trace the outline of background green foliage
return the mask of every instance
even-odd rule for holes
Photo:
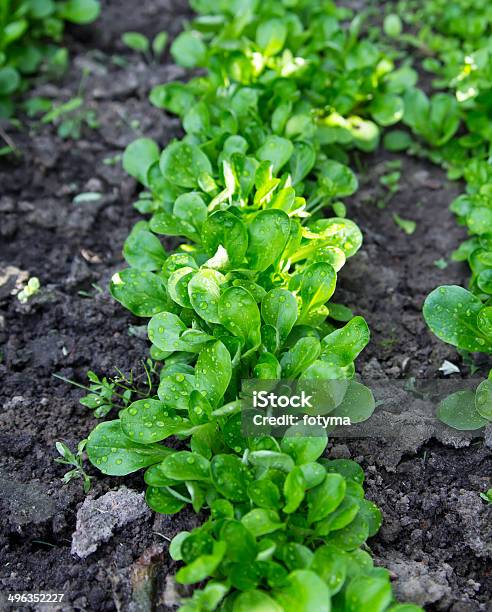
[[[0,4],[0,118],[10,116],[14,110],[13,96],[27,88],[29,77],[37,73],[41,67],[56,72],[63,71],[67,62],[67,51],[56,44],[61,42],[66,21],[78,24],[88,23],[97,18],[100,8],[98,0],[3,0]]]

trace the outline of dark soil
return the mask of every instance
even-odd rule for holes
[[[85,560],[72,556],[70,548],[78,510],[85,498],[79,480],[65,486],[60,482],[66,468],[55,463],[54,441],[63,440],[73,449],[96,423],[89,410],[77,403],[83,392],[53,377],[54,373],[85,384],[88,368],[102,375],[114,375],[116,368],[142,379],[146,342],[129,333],[129,327],[142,324],[111,299],[106,290],[109,278],[122,264],[121,247],[138,215],[131,207],[137,188],[118,163],[105,164],[141,133],[154,138],[162,145],[179,133],[179,122],[150,106],[146,98],[152,85],[185,76],[167,57],[157,66],[149,66],[120,43],[120,33],[134,29],[151,35],[163,29],[176,33],[187,10],[185,1],[143,0],[137,12],[131,0],[112,0],[105,3],[101,22],[68,35],[73,59],[70,73],[60,85],[40,85],[35,93],[65,101],[76,93],[84,67],[92,71],[84,86],[87,103],[99,116],[100,129],[85,130],[78,141],[61,141],[54,128],[25,119],[22,131],[8,130],[23,155],[18,161],[0,159],[0,268],[13,267],[13,279],[24,271],[41,279],[42,291],[25,306],[10,294],[13,284],[0,286],[0,395],[2,402],[0,445],[1,524],[0,543],[0,592],[27,591],[66,592],[63,610],[134,610],[167,609],[175,600],[171,577],[175,569],[167,554],[168,539],[181,529],[192,527],[198,519],[187,512],[171,518],[147,514],[125,525]],[[430,438],[395,461],[389,461],[379,442],[353,441],[332,444],[331,455],[358,458],[366,468],[368,493],[382,508],[386,523],[371,544],[379,562],[394,571],[397,591],[404,599],[424,603],[429,610],[487,611],[492,595],[492,516],[477,494],[491,485],[492,459],[482,440],[465,439],[449,447]],[[449,255],[464,235],[446,208],[459,189],[431,165],[402,156],[401,190],[384,210],[374,205],[384,195],[377,178],[385,171],[388,156],[376,155],[362,159],[361,189],[350,204],[350,215],[362,226],[366,244],[343,271],[337,298],[367,318],[374,338],[359,364],[364,375],[436,377],[445,358],[467,371],[459,356],[428,333],[420,313],[424,297],[439,283],[466,283],[467,269],[453,262],[441,270],[434,262]],[[104,477],[90,470],[94,478],[91,498],[122,487],[121,479]],[[393,222],[392,212],[417,222],[416,233],[409,237]],[[75,194],[91,191],[104,194],[97,202],[73,204]],[[131,490],[143,490],[141,475],[123,481]]]

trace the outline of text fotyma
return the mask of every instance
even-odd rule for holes
[[[256,408],[265,408],[269,407],[276,408],[284,408],[288,407],[299,408],[312,408],[312,404],[310,402],[312,396],[306,394],[303,390],[300,395],[284,395],[286,394],[279,395],[273,392],[261,391],[253,391],[253,406]]]

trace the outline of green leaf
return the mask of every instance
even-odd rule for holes
[[[161,375],[160,383],[158,389],[158,398],[164,403],[167,408],[174,410],[188,411],[189,397],[194,388],[194,377],[189,374],[178,372]]]
[[[198,32],[192,31],[185,31],[178,35],[172,44],[170,50],[173,57],[177,64],[186,68],[191,68],[204,65],[207,57],[207,49]]]
[[[418,133],[426,129],[426,125],[429,115],[430,103],[428,98],[424,92],[416,88],[412,88],[405,92],[404,99],[404,113],[403,122],[411,127],[413,131]]]
[[[316,612],[330,612],[331,608],[330,601],[330,593],[326,584],[315,572],[308,570],[296,570],[289,574],[287,586],[279,590],[274,592],[274,597],[280,604],[285,612],[310,612],[316,610]]]
[[[342,402],[330,413],[330,416],[337,417],[349,417],[351,423],[356,423],[365,421],[372,415],[376,407],[374,396],[370,388],[356,381],[350,380],[348,387]]]
[[[225,542],[214,542],[212,554],[202,555],[186,566],[181,568],[176,575],[176,581],[181,584],[193,584],[199,582],[212,575],[224,557],[227,547]]]
[[[330,591],[333,595],[340,591],[345,581],[347,570],[347,556],[345,552],[332,545],[323,545],[315,551],[313,560],[310,569],[317,573],[326,583]]]
[[[254,590],[249,590],[239,594],[239,596],[235,599],[232,612],[284,612],[284,609],[278,604],[268,595],[264,591]]]
[[[174,215],[198,229],[201,228],[207,217],[207,207],[200,193],[196,192],[190,192],[179,196],[175,201],[173,211]]]
[[[198,186],[198,180],[201,174],[212,174],[212,168],[208,158],[197,145],[184,142],[174,142],[167,146],[160,156],[160,168],[164,178],[174,185],[186,188],[194,188]]]
[[[0,67],[0,96],[6,96],[13,93],[19,86],[21,81],[20,75],[17,70],[10,66]]]
[[[299,339],[293,347],[288,351],[284,353],[280,361],[283,377],[289,379],[294,379],[309,367],[317,358],[321,349],[318,338],[308,336]]]
[[[314,556],[312,552],[308,547],[296,542],[290,542],[283,545],[279,552],[278,557],[282,559],[285,564],[290,571],[300,569],[307,569],[311,564]]]
[[[167,283],[167,290],[170,298],[177,304],[185,308],[191,308],[191,304],[188,292],[188,285],[197,270],[191,267],[183,267],[174,271],[170,276]]]
[[[166,309],[167,302],[167,295],[164,283],[161,278],[151,272],[127,268],[113,275],[110,286],[110,291],[112,296],[135,315],[143,317],[150,317]]]
[[[492,226],[492,209],[484,206],[476,206],[471,211],[466,220],[468,227],[472,233],[481,235],[489,233]]]
[[[335,291],[337,276],[335,271],[330,264],[323,262],[309,264],[302,273],[299,294],[302,300],[301,314],[301,318],[306,317],[310,311],[314,310],[328,301]]]
[[[325,475],[325,471],[324,467],[317,462],[313,462],[300,465],[301,470],[303,474],[304,479],[306,486],[306,490],[314,487],[321,483],[324,479]]]
[[[168,456],[161,464],[161,470],[166,477],[179,481],[191,481],[195,480],[206,481],[210,481],[210,462],[200,454],[187,451],[178,451]]]
[[[150,221],[150,228],[153,232],[169,236],[184,236],[194,240],[198,240],[198,235],[193,225],[172,214],[162,211],[153,215]]]
[[[272,19],[260,23],[256,31],[256,41],[258,46],[264,55],[268,57],[275,55],[281,51],[285,43],[287,35],[287,28],[285,23],[279,19]]]
[[[383,612],[392,601],[391,585],[388,579],[361,575],[353,578],[350,582],[347,587],[345,598],[347,605],[347,612],[360,612],[360,610],[364,610],[368,612]]]
[[[251,533],[241,522],[234,520],[226,520],[223,524],[220,533],[220,540],[227,544],[227,559],[237,563],[243,563],[252,562],[256,558],[257,550],[255,539]]]
[[[212,552],[214,543],[213,539],[209,533],[204,529],[198,528],[193,530],[191,534],[182,542],[181,551],[184,562],[189,564],[204,554],[208,554]]]
[[[19,39],[24,35],[30,25],[26,19],[18,19],[9,22],[5,26],[3,32],[2,41],[2,45],[4,49],[13,42]]]
[[[144,35],[138,32],[125,32],[122,36],[123,43],[132,49],[139,52],[146,53],[150,50],[150,43],[148,38]]]
[[[477,278],[477,284],[481,291],[488,294],[492,294],[492,271],[490,268],[489,270],[485,270],[480,273]]]
[[[61,2],[58,10],[61,17],[76,24],[86,24],[92,22],[99,16],[100,10],[100,3],[96,0],[68,0],[65,2]]]
[[[218,281],[218,276],[216,272],[211,270],[202,269],[201,271],[194,275],[188,284],[188,292],[191,304],[199,316],[209,323],[220,323],[219,313],[220,287]]]
[[[440,146],[447,142],[454,135],[458,128],[460,123],[460,113],[457,100],[455,96],[444,93],[437,93],[431,97],[430,120],[430,127],[434,133],[433,144]]]
[[[125,150],[123,157],[123,166],[126,172],[137,179],[141,183],[145,186],[148,186],[148,175],[150,167],[159,160],[160,151],[157,145],[153,140],[146,138],[140,138],[129,144]]]
[[[249,243],[246,255],[252,268],[259,271],[264,271],[281,257],[288,240],[290,232],[290,221],[288,216],[284,211],[272,209],[260,211],[253,219],[248,227]]]
[[[187,134],[195,134],[198,136],[203,135],[208,133],[210,129],[210,113],[207,104],[204,102],[199,102],[191,107],[183,118],[183,128]]]
[[[363,517],[368,524],[369,528],[369,537],[374,536],[379,530],[381,526],[382,522],[382,515],[380,510],[374,503],[369,500],[365,499],[361,499],[359,502],[359,516]]]
[[[121,421],[122,430],[131,439],[139,443],[147,444],[160,441],[178,432],[186,429],[186,422],[180,417],[175,415],[174,411],[170,411],[162,401],[150,399],[139,400],[131,404],[119,414]]]
[[[360,230],[354,222],[349,219],[334,217],[333,218],[321,219],[309,226],[311,230],[319,233],[325,246],[332,246],[340,248],[345,254],[347,258],[353,256],[359,249],[362,244],[362,235]]]
[[[307,176],[314,166],[316,159],[316,151],[310,142],[298,141],[294,143],[294,150],[289,162],[290,171],[293,185],[295,185],[299,183]]]
[[[397,123],[402,118],[404,110],[403,100],[397,94],[382,94],[377,95],[369,107],[369,109],[374,119],[382,126],[388,126]]]
[[[278,335],[279,345],[282,345],[285,341],[297,319],[297,302],[292,292],[282,288],[274,288],[268,292],[262,300],[261,309],[262,316],[265,323],[275,328]]]
[[[462,287],[452,285],[440,287],[431,292],[424,302],[423,314],[427,324],[435,335],[442,340],[459,348],[474,352],[483,351],[492,351],[492,343],[482,332],[478,326],[477,318],[483,306],[481,301],[471,293]]]
[[[251,483],[248,488],[248,495],[254,504],[261,508],[272,509],[278,509],[280,505],[280,493],[278,488],[272,481],[267,478],[262,478]]]
[[[195,101],[195,96],[184,83],[178,82],[172,82],[154,87],[151,91],[149,99],[152,104],[158,108],[165,109],[172,113],[179,115],[183,115],[191,107]]]
[[[352,310],[347,307],[343,305],[339,304],[330,303],[329,308],[329,314],[330,318],[336,321],[341,322],[349,322],[354,316]]]
[[[338,474],[327,474],[323,482],[319,485],[311,490],[307,493],[308,511],[308,522],[312,523],[322,519],[335,510],[344,498],[346,487],[345,479]]]
[[[195,377],[197,389],[202,393],[212,406],[217,406],[225,393],[231,379],[232,373],[232,369],[231,358],[228,350],[221,341],[208,344],[200,353],[195,368]]]
[[[265,353],[261,353],[253,370],[254,377],[264,380],[274,380],[280,378],[281,374],[281,366],[276,357],[272,353],[266,352]]]
[[[383,28],[386,35],[392,38],[396,38],[399,37],[402,31],[402,23],[400,18],[396,13],[391,13],[384,18]]]
[[[228,211],[216,211],[207,218],[202,227],[201,236],[203,244],[209,255],[214,255],[220,245],[226,249],[230,263],[233,267],[240,266],[243,262],[248,245],[248,236],[246,228],[243,222],[237,217]]]
[[[470,389],[453,393],[440,402],[437,412],[437,415],[440,420],[451,427],[461,430],[476,430],[488,424],[489,420],[483,417],[477,410],[475,403],[475,395]]]
[[[167,515],[176,513],[186,506],[186,502],[185,502],[171,494],[167,488],[149,486],[146,491],[145,499],[149,507],[156,512]]]
[[[285,529],[285,525],[281,520],[278,514],[274,510],[261,508],[256,508],[244,515],[241,520],[242,524],[251,532],[254,537],[259,537],[281,529]]]
[[[212,413],[212,407],[206,398],[197,390],[193,390],[190,396],[189,401],[188,412],[190,421],[195,425],[209,424],[212,419],[211,417]]]
[[[144,476],[144,480],[146,484],[152,487],[163,488],[171,486],[176,485],[175,481],[169,478],[164,475],[161,468],[162,462],[148,467],[145,471]]]
[[[301,465],[315,461],[323,454],[328,442],[327,436],[325,431],[318,431],[319,435],[313,436],[309,436],[303,435],[303,428],[298,426],[294,426],[287,431],[286,435],[282,438],[281,445],[282,451],[292,456],[297,465]]]
[[[352,522],[359,512],[360,508],[360,503],[364,500],[359,500],[349,495],[346,495],[338,507],[326,517],[317,523],[315,533],[320,536],[328,535],[332,531],[344,528]],[[375,514],[370,514],[371,521],[374,518],[374,526],[376,523],[376,518]]]
[[[369,526],[364,517],[359,514],[357,514],[354,520],[344,528],[331,532],[327,538],[327,543],[332,544],[343,550],[348,551],[355,550],[365,542],[369,535]]]
[[[290,159],[294,151],[294,146],[290,140],[278,136],[272,135],[267,137],[263,145],[257,150],[256,155],[260,161],[269,161],[272,165],[272,172],[275,176],[279,171]]]
[[[160,31],[154,38],[152,42],[152,49],[154,54],[158,59],[162,55],[165,49],[169,36],[166,31]]]
[[[352,480],[359,484],[363,484],[365,478],[363,469],[361,468],[359,464],[354,461],[347,459],[336,459],[334,460],[323,460],[323,464],[327,472],[332,473],[338,473],[345,477],[348,480]]]
[[[285,453],[283,453],[267,450],[261,450],[257,451],[249,452],[248,458],[249,462],[256,467],[260,474],[269,470],[272,469],[283,471],[287,473],[293,469],[295,464],[291,457]]]
[[[221,295],[218,305],[218,315],[220,323],[241,340],[241,342],[246,349],[256,348],[260,343],[261,339],[260,328],[261,321],[260,316],[260,312],[255,300],[247,290],[241,287],[230,287]]]
[[[397,214],[398,213],[393,213],[393,218],[395,222],[406,234],[410,235],[414,233],[416,229],[417,225],[415,221],[411,220],[404,219]]]
[[[89,436],[86,448],[88,457],[92,464],[105,474],[117,476],[125,475],[161,461],[172,451],[164,446],[157,444],[138,444],[123,434],[120,419],[101,423],[93,430]]]
[[[174,536],[169,546],[169,554],[173,560],[178,561],[182,561],[181,546],[183,542],[191,533],[187,531],[183,531]]]
[[[351,195],[358,189],[358,181],[356,176],[351,169],[347,166],[334,160],[328,160],[319,165],[319,180],[323,194],[329,197],[343,197]]]
[[[370,332],[367,324],[363,317],[357,316],[353,318],[343,327],[334,331],[323,338],[321,342],[322,354],[323,360],[333,366],[346,366],[352,363],[369,342],[370,338]]]
[[[123,253],[125,259],[130,266],[146,271],[153,271],[161,269],[165,261],[167,256],[159,239],[147,229],[149,225],[144,221],[139,221],[133,228],[124,244]]]
[[[305,484],[303,472],[300,467],[296,466],[288,475],[284,483],[283,491],[286,503],[282,511],[288,514],[295,512],[304,498],[305,492]]]
[[[479,384],[476,390],[475,397],[475,404],[476,410],[480,416],[485,419],[492,420],[492,380],[486,379]]]
[[[220,454],[213,457],[211,464],[211,470],[213,482],[219,493],[231,501],[245,501],[248,499],[247,490],[248,486],[253,479],[247,467],[236,456],[230,455]]]
[[[162,312],[152,318],[148,325],[148,332],[149,338],[154,345],[159,349],[166,352],[183,351],[195,352],[201,348],[201,343],[195,343],[187,342],[183,334],[187,329],[185,324],[175,315],[169,312]],[[210,341],[211,337],[203,333],[203,337],[197,337],[204,342]]]
[[[383,140],[384,148],[390,151],[395,152],[406,151],[411,146],[413,141],[410,135],[406,132],[402,130],[393,130],[386,133]]]
[[[488,306],[481,309],[478,314],[477,321],[478,327],[482,334],[489,339],[492,338],[492,307]]]

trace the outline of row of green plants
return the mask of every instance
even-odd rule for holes
[[[412,112],[404,114],[403,120],[416,138],[428,148],[425,153],[431,160],[443,166],[451,179],[462,179],[465,184],[465,192],[453,201],[450,207],[460,225],[467,229],[467,238],[452,255],[452,260],[467,262],[472,272],[468,288],[453,285],[439,287],[427,297],[423,310],[424,318],[432,331],[442,340],[467,353],[484,353],[492,355],[492,184],[491,145],[492,89],[491,52],[492,11],[489,5],[478,0],[434,0],[425,3],[403,0],[397,5],[404,23],[413,34],[402,35],[401,39],[420,50],[422,68],[433,76],[432,89],[437,92],[428,98],[422,91],[416,90],[407,93]],[[492,421],[492,371],[487,379],[481,382],[475,391],[460,391],[446,399],[439,408],[438,415],[447,424],[460,429],[478,429]]]
[[[58,74],[66,68],[68,60],[68,51],[60,46],[66,22],[78,24],[86,24],[96,20],[100,10],[99,0],[2,0],[0,7],[0,119],[11,117],[15,111],[14,103],[15,97],[28,88],[31,77],[43,70],[50,74]]]
[[[325,413],[350,416],[353,423],[369,418],[375,407],[372,393],[354,380],[354,360],[370,339],[366,322],[342,305],[330,302],[341,266],[362,246],[361,230],[347,218],[342,199],[357,190],[357,179],[347,164],[350,150],[370,151],[379,145],[380,127],[398,122],[403,112],[402,93],[416,77],[406,66],[398,70],[378,46],[359,38],[361,20],[332,3],[237,0],[236,2],[193,1],[198,16],[173,43],[170,53],[181,66],[206,69],[205,75],[156,87],[151,94],[152,104],[181,117],[185,136],[162,150],[151,139],[138,139],[124,152],[123,167],[144,186],[135,207],[150,219],[136,224],[123,248],[128,267],[113,275],[111,294],[134,314],[147,318],[152,368],[160,376],[156,394],[150,383],[144,396],[134,401],[126,397],[117,419],[100,423],[90,434],[85,449],[91,462],[106,475],[122,476],[143,469],[149,507],[171,515],[190,505],[196,513],[205,509],[210,516],[200,528],[178,534],[169,546],[172,558],[183,563],[175,578],[183,585],[202,585],[181,606],[182,611],[319,610],[414,612],[420,607],[395,603],[387,570],[374,566],[366,542],[380,528],[381,512],[364,496],[362,468],[352,461],[322,459],[327,443],[326,431],[291,427],[280,440],[267,429],[260,435],[244,436],[241,427],[245,395],[243,380],[347,381],[336,387]],[[114,388],[103,385],[105,399],[97,391],[84,400],[103,415],[111,409]]]
[[[423,67],[437,74],[439,92],[429,97],[416,86],[417,74],[405,60],[395,70],[393,49],[359,37],[364,21],[332,3],[239,1],[233,3],[192,2],[199,15],[170,47],[175,61],[185,67],[206,69],[206,75],[155,87],[151,94],[152,104],[181,117],[186,136],[162,150],[149,139],[138,139],[125,151],[124,168],[144,186],[135,207],[151,219],[137,223],[125,244],[124,255],[130,267],[116,274],[111,285],[112,295],[137,316],[147,317],[153,371],[159,371],[159,388],[133,403],[127,393],[117,419],[97,425],[86,445],[88,457],[103,473],[120,476],[145,468],[146,500],[155,511],[174,514],[189,504],[196,512],[207,508],[211,518],[194,532],[178,534],[170,547],[173,558],[185,564],[176,577],[183,584],[209,583],[182,606],[183,610],[316,609],[363,610],[414,610],[418,607],[393,603],[387,571],[375,567],[362,548],[381,523],[378,509],[364,498],[361,469],[352,462],[320,459],[326,445],[325,433],[291,429],[281,441],[268,434],[247,439],[241,432],[244,379],[352,380],[355,359],[370,338],[366,323],[343,306],[329,302],[336,285],[336,273],[361,245],[360,231],[347,217],[343,198],[357,190],[357,179],[347,164],[350,152],[375,150],[383,128],[401,122],[408,130],[390,129],[384,136],[384,147],[425,156],[447,168],[451,179],[465,178],[468,192],[451,205],[471,236],[452,257],[469,261],[473,274],[469,290],[455,286],[440,287],[427,298],[423,314],[435,335],[467,352],[491,352],[489,174],[487,124],[479,91],[486,82],[486,63],[469,59],[484,38],[454,33],[449,23],[431,18],[441,7],[438,1],[415,13],[428,24],[417,35],[403,34],[401,40],[439,56],[425,59]],[[438,415],[451,426],[470,429],[483,426],[491,417],[491,391],[488,379],[474,392],[460,392],[444,401]],[[350,384],[335,397],[326,412],[351,417],[354,423],[369,417],[375,406],[370,390]],[[112,408],[112,389],[107,403],[97,392],[84,400],[102,416]],[[386,36],[394,39],[402,31],[400,19],[391,14],[385,21]],[[415,19],[407,4],[400,7],[410,26]],[[428,28],[435,24],[444,30],[441,38]],[[157,235],[169,236],[167,253]],[[461,6],[462,14],[474,15],[472,7]],[[330,207],[336,217],[322,217]],[[458,65],[462,73],[449,76]],[[453,3],[446,17],[457,11]]]

